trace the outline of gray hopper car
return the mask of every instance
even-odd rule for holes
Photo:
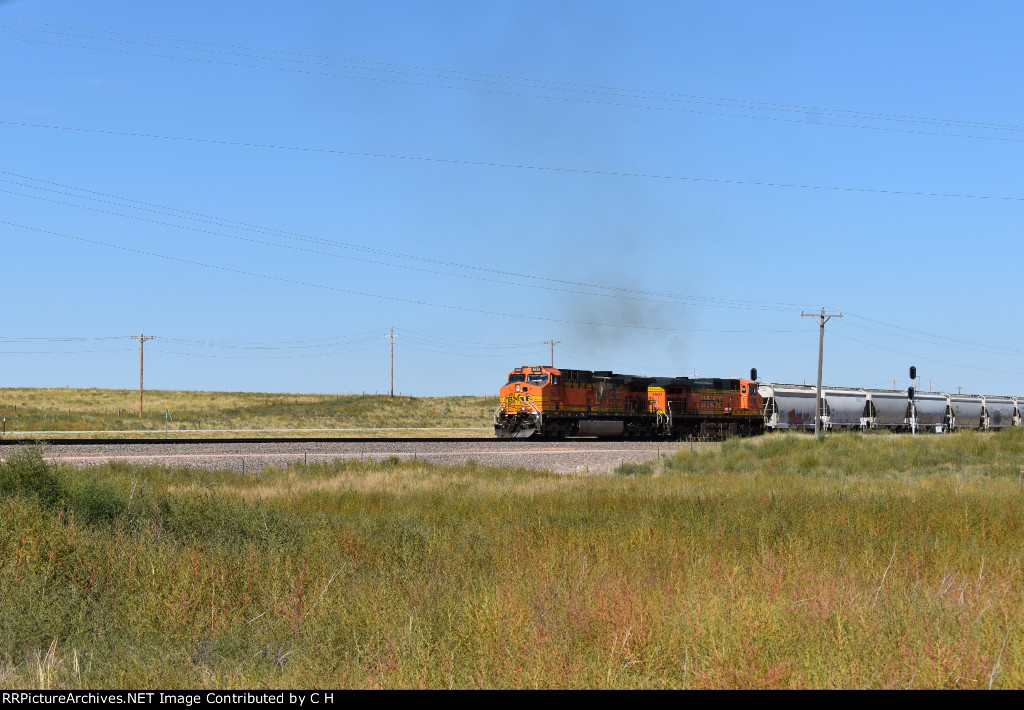
[[[820,407],[822,428],[828,430],[853,429],[881,429],[916,432],[920,431],[945,432],[961,429],[976,429],[991,430],[1024,425],[1024,397],[933,393],[900,391],[837,387],[823,387],[821,400],[816,405]],[[797,429],[814,429],[816,398],[816,388],[812,386],[767,383],[759,385],[758,392],[765,400],[764,421],[767,430]]]

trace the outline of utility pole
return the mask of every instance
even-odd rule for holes
[[[140,336],[130,336],[131,339],[139,340],[140,346],[140,374],[139,397],[139,417],[142,418],[143,414],[143,382],[144,348],[145,341],[153,339],[156,336],[145,336],[144,334],[140,334]]]
[[[961,394],[962,386],[957,386],[958,394],[958,395]]]
[[[821,398],[822,376],[823,354],[823,344],[825,329],[825,324],[833,317],[842,317],[842,313],[836,314],[826,314],[823,306],[820,314],[816,314],[800,313],[804,317],[813,317],[820,327],[816,399],[815,434],[816,440],[820,434],[821,418]]]
[[[395,336],[393,326],[390,330],[390,335],[384,336],[390,338],[390,396],[394,398],[394,340]]]
[[[548,341],[544,341],[544,344],[549,344],[551,347],[551,367],[554,368],[554,347],[556,344],[560,344],[561,341],[557,341],[553,339]]]
[[[893,378],[889,378],[889,381],[893,383],[893,391],[897,390],[896,389],[896,384],[901,380]]]

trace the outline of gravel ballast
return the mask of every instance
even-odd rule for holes
[[[268,466],[284,466],[298,461],[317,462],[354,459],[376,461],[393,456],[403,459],[417,459],[437,464],[460,465],[472,460],[484,466],[510,466],[561,473],[607,473],[624,463],[644,462],[685,447],[708,445],[679,442],[569,440],[539,442],[484,440],[470,442],[422,441],[389,441],[334,442],[275,442],[241,443],[64,445],[46,449],[45,458],[64,461],[79,468],[117,459],[146,464],[189,467],[208,470],[227,470],[257,472]]]

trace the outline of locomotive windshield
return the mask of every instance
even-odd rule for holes
[[[525,375],[521,374],[510,374],[508,381],[508,383],[512,383],[523,382],[525,381]]]
[[[548,381],[548,374],[544,373],[540,373],[536,374],[530,374],[528,377],[528,382],[533,385],[540,386],[546,384]]]

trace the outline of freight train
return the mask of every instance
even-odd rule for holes
[[[820,407],[822,429],[845,429],[946,432],[959,429],[997,429],[1024,425],[1024,397],[975,395],[851,388],[824,387],[818,402],[814,386],[757,383],[757,369],[751,370],[750,378],[645,377],[598,371],[566,369],[544,366],[515,367],[500,391],[500,404],[494,416],[495,435],[500,438],[620,437],[629,438],[691,437],[712,438],[758,434],[768,430],[815,429],[815,406]]]
[[[543,366],[526,366],[513,369],[501,390],[499,407],[494,416],[495,433],[500,438],[591,436],[644,438],[693,436],[712,437],[755,434],[764,431],[764,401],[758,390],[755,370],[751,379],[664,377],[645,377],[616,374],[612,372],[565,369]]]

